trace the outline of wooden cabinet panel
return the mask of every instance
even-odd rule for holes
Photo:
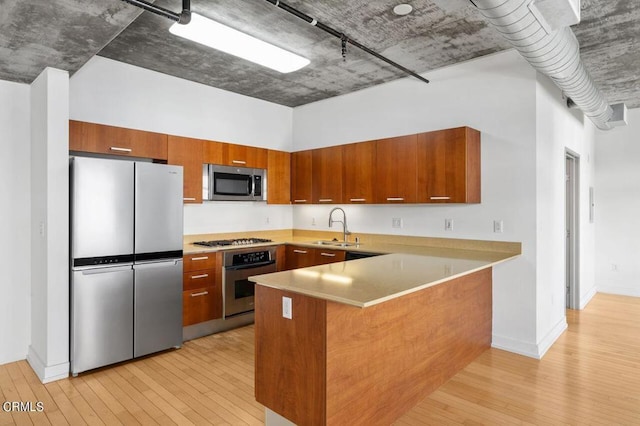
[[[301,268],[315,265],[315,250],[311,248],[299,246],[291,246],[287,245],[285,255],[285,268],[288,270]]]
[[[202,203],[202,175],[203,153],[203,145],[206,141],[169,135],[168,138],[168,156],[167,163],[170,164],[183,166],[184,179],[183,184],[183,195],[185,203]]]
[[[216,268],[216,252],[211,252],[209,253],[201,253],[195,254],[185,255],[183,259],[183,272],[190,272]]]
[[[192,290],[200,288],[209,287],[214,286],[216,282],[215,269],[211,269],[207,270],[197,271],[183,273],[183,291]]]
[[[267,169],[268,157],[267,149],[234,144],[224,143],[223,146],[223,165]]]
[[[315,265],[327,264],[337,262],[345,261],[345,257],[346,253],[344,250],[336,250],[326,249],[315,249],[314,260],[315,258]]]
[[[167,160],[167,135],[163,134],[85,122],[69,120],[69,151],[76,151],[144,158],[160,160]]]
[[[376,141],[375,197],[376,203],[416,203],[417,175],[417,135],[400,136]]]
[[[425,203],[480,203],[480,132],[467,127],[457,128],[418,134],[418,202]]]
[[[183,292],[183,326],[187,326],[210,320],[217,319],[222,317],[222,308],[221,287],[219,285],[211,287],[206,287]]]
[[[267,200],[268,204],[290,204],[291,198],[291,154],[282,151],[268,150],[267,175]]]
[[[343,149],[342,145],[312,150],[312,203],[322,204],[329,203],[338,204],[342,203],[342,181]]]
[[[376,142],[362,142],[344,145],[343,158],[343,186],[344,190],[343,203],[374,203],[374,170],[376,158]]]
[[[203,144],[203,162],[207,164],[223,164],[223,148],[225,144],[221,142],[211,141],[205,141]]]
[[[291,158],[291,199],[293,204],[307,204],[312,202],[312,150],[308,150],[306,151],[300,151],[292,153]]]

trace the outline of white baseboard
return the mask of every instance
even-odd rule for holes
[[[597,288],[597,292],[626,296],[636,297],[640,297],[640,288],[636,287],[632,288],[633,287],[624,287],[614,286],[598,285]]]
[[[548,350],[553,344],[567,328],[566,318],[564,316],[541,341],[536,344],[513,339],[507,337],[494,335],[492,337],[492,347],[536,359],[541,359]]]
[[[579,310],[583,310],[597,293],[597,288],[594,286],[585,296],[581,298],[579,305]]]
[[[42,383],[44,384],[69,377],[70,363],[68,362],[51,366],[46,366],[39,356],[30,345],[27,356],[27,360],[31,367],[39,378]]]

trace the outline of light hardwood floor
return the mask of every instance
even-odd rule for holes
[[[640,299],[598,294],[584,311],[567,311],[569,327],[541,361],[494,349],[488,350],[457,375],[396,422],[397,426],[426,425],[525,424],[548,425],[565,424],[640,425]],[[181,349],[44,385],[40,383],[25,361],[0,366],[0,401],[42,401],[44,412],[8,413],[0,410],[0,425],[59,424],[211,424],[220,425],[263,424],[264,408],[253,399],[253,326],[188,342]]]

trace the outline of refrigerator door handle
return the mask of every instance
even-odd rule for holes
[[[84,275],[93,275],[109,273],[123,271],[132,270],[132,265],[130,264],[126,266],[108,267],[90,269],[78,270]]]
[[[182,263],[182,259],[168,259],[170,260],[153,261],[149,261],[142,263],[137,263],[134,265],[134,269],[140,270],[157,268],[162,267],[172,267]]]

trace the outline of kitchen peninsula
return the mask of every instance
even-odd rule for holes
[[[492,321],[492,266],[514,257],[520,253],[425,248],[418,254],[397,253],[251,277],[256,284],[255,326],[256,342],[256,399],[271,411],[266,419],[281,416],[299,425],[320,424],[372,424],[388,425],[467,365],[491,345]]]

